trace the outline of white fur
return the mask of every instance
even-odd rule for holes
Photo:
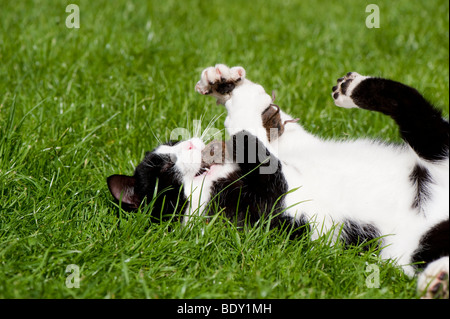
[[[308,133],[297,123],[286,123],[284,134],[270,143],[267,139],[265,130],[262,126],[261,112],[270,105],[272,99],[261,86],[245,79],[245,72],[238,86],[228,96],[219,98],[218,102],[224,104],[228,112],[225,125],[230,135],[245,129],[259,138],[273,154],[281,160],[283,172],[291,192],[285,197],[285,203],[288,208],[285,214],[297,218],[304,216],[315,223],[313,238],[317,238],[321,233],[341,224],[346,219],[372,224],[384,235],[381,257],[395,259],[408,275],[413,275],[413,269],[410,265],[412,255],[417,248],[420,238],[435,224],[449,218],[449,159],[436,163],[432,163],[421,160],[409,146],[398,147],[367,140],[345,141],[329,141],[318,138]],[[420,211],[412,208],[414,189],[409,180],[409,175],[417,162],[429,169],[432,181],[430,192],[433,196]],[[341,94],[335,105],[348,108],[356,107],[349,97],[352,91],[365,77],[352,72],[353,81],[347,89],[347,95]],[[207,76],[214,80],[216,68],[208,68]],[[199,82],[208,87],[204,72]],[[282,112],[281,117],[283,121],[293,118]],[[224,66],[220,65],[221,74],[226,74]]]
[[[366,76],[363,76],[355,72],[352,72],[352,73],[345,76],[345,80],[350,79],[352,79],[352,81],[348,87],[347,86],[346,94],[342,94],[341,90],[340,89],[340,83],[338,86],[338,92],[341,92],[340,93],[337,99],[334,99],[335,105],[345,108],[358,108],[358,107],[353,101],[351,98],[351,94],[354,88],[360,84],[360,82],[370,77]]]
[[[425,271],[421,273],[418,277],[418,291],[421,293],[425,291],[430,287],[437,283],[441,282],[444,286],[443,289],[448,291],[448,279],[439,279],[439,275],[442,273],[446,273],[448,276],[449,270],[449,257],[443,257],[429,264]],[[426,294],[422,298],[432,298],[433,296]]]
[[[194,138],[177,144],[173,146],[163,145],[159,146],[154,153],[161,154],[173,155],[172,160],[175,164],[176,169],[179,173],[183,183],[183,190],[184,194],[188,200],[188,206],[183,220],[183,224],[187,224],[191,219],[195,215],[199,216],[203,215],[207,204],[210,199],[210,192],[213,182],[228,175],[236,169],[235,163],[225,163],[222,165],[212,165],[210,169],[202,175],[196,176],[201,167],[201,151],[205,148],[205,144],[198,138]]]
[[[200,216],[204,215],[207,203],[210,201],[210,191],[214,182],[221,178],[224,178],[237,169],[234,164],[227,163],[223,165],[212,165],[208,172],[197,177],[185,179],[183,184],[185,188],[184,191],[186,197],[189,201],[189,207],[182,222],[187,225],[193,216]]]

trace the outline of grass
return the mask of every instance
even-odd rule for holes
[[[416,298],[415,284],[390,262],[383,262],[373,253],[364,253],[360,247],[345,250],[340,245],[331,247],[326,240],[287,242],[285,233],[267,232],[264,225],[243,231],[220,222],[206,224],[202,218],[190,228],[181,228],[178,224],[150,223],[146,209],[136,213],[120,212],[112,203],[104,178],[114,173],[130,174],[145,153],[177,127],[191,127],[193,120],[203,118],[203,127],[223,110],[193,91],[202,68],[219,62],[246,67],[248,77],[277,92],[277,103],[287,111],[300,117],[303,125],[315,134],[330,138],[372,137],[397,142],[399,138],[394,123],[380,114],[334,108],[330,93],[336,79],[349,71],[388,77],[416,87],[448,116],[449,102],[449,6],[447,1],[378,1],[381,23],[379,30],[365,28],[367,2],[343,1],[207,1],[72,1],[68,2],[0,0],[0,239],[0,298]],[[75,2],[80,8],[80,29],[67,29],[65,6]],[[78,265],[81,277],[80,288],[66,288],[66,267],[71,264]],[[380,267],[380,288],[368,288],[366,267],[372,263]],[[214,125],[222,130],[223,117]]]

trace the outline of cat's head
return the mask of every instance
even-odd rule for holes
[[[145,158],[136,168],[133,176],[121,175],[112,175],[107,178],[107,184],[112,195],[121,205],[125,210],[133,210],[154,199],[152,215],[156,217],[171,215],[175,213],[180,213],[186,201],[186,194],[182,189],[183,185],[189,185],[196,179],[204,178],[212,164],[219,164],[223,158],[221,154],[221,142],[210,143],[207,147],[199,138],[194,138],[187,141],[165,143],[146,153]],[[219,154],[221,160],[218,160]]]

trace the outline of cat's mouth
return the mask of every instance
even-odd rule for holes
[[[225,161],[226,155],[226,143],[223,141],[218,141],[214,140],[205,146],[205,147],[202,151],[202,161],[201,166],[199,170],[195,176],[200,176],[208,173],[213,165],[223,165]]]

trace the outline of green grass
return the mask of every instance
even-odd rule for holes
[[[416,298],[415,281],[408,279],[396,266],[358,248],[345,250],[340,246],[331,247],[326,240],[287,242],[286,235],[267,231],[264,225],[243,232],[221,222],[210,223],[200,220],[191,228],[182,228],[176,224],[151,224],[146,211],[131,213],[118,212],[106,187],[105,178],[114,173],[130,174],[146,151],[158,145],[155,136],[163,139],[176,127],[192,127],[192,120],[203,118],[203,126],[225,110],[194,92],[194,86],[203,68],[219,62],[245,66],[248,77],[277,92],[277,104],[298,117],[308,130],[323,137],[342,138],[372,137],[398,142],[397,128],[390,119],[358,110],[345,110],[334,107],[330,94],[336,79],[349,71],[388,77],[414,86],[448,115],[449,103],[449,6],[447,1],[376,1],[380,9],[381,29],[365,28],[365,6],[374,1],[178,1],[16,1],[0,0],[0,246],[0,298]],[[70,3],[80,4],[81,29],[67,29],[65,6]],[[66,267],[72,263],[80,267],[80,288],[66,288]],[[380,266],[380,288],[367,288],[367,264]],[[222,130],[224,116],[214,125]]]

